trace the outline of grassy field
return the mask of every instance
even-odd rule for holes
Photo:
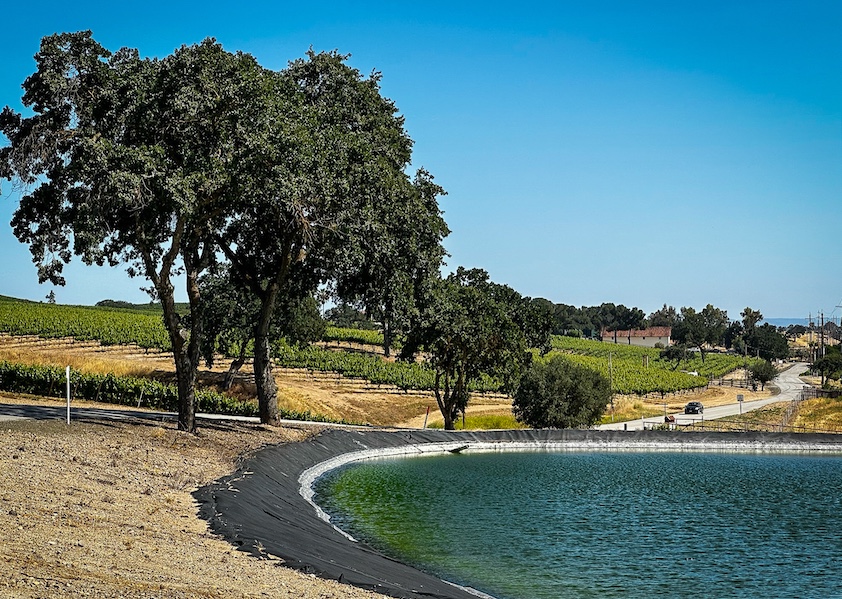
[[[456,430],[496,430],[523,429],[527,427],[515,419],[514,415],[510,412],[507,414],[502,413],[494,414],[484,414],[470,415],[466,416],[463,423],[462,419],[458,419],[455,425]],[[440,429],[443,428],[443,421],[437,420],[429,424],[428,428]]]

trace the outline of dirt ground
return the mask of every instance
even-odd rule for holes
[[[0,421],[0,471],[4,475],[0,493],[0,598],[42,599],[58,597],[121,598],[374,598],[380,595],[303,574],[282,566],[278,560],[259,560],[240,552],[209,532],[206,522],[198,518],[192,490],[233,470],[240,456],[264,445],[298,441],[311,432],[287,428],[267,428],[254,425],[203,423],[198,436],[179,432],[171,424],[138,420],[129,422],[73,423],[68,426],[62,421]],[[0,393],[0,402],[60,404],[54,401]]]

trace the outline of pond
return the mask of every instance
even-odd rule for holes
[[[316,500],[340,528],[393,557],[451,581],[478,589],[500,599],[525,599],[599,597],[809,597],[824,598],[842,595],[842,455],[810,454],[671,453],[573,451],[557,453],[535,451],[382,459],[353,464],[329,473],[316,482]]]

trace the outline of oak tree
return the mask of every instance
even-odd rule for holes
[[[589,368],[570,363],[561,356],[555,356],[545,362],[535,362],[523,375],[513,397],[513,409],[516,419],[534,428],[565,428],[588,427],[598,422],[611,399],[611,393],[609,381],[605,376]]]
[[[435,373],[435,396],[447,430],[453,430],[458,415],[465,412],[469,401],[471,385],[483,376],[497,377],[502,381],[504,389],[513,389],[523,368],[529,363],[531,356],[527,351],[526,339],[514,316],[516,305],[503,299],[513,293],[512,289],[491,282],[486,272],[479,269],[469,270],[459,267],[455,273],[438,281],[424,311],[408,334],[402,353],[403,358],[411,357],[422,346]]]
[[[40,281],[63,285],[62,269],[75,253],[87,264],[127,264],[129,275],[146,277],[152,283],[151,292],[160,302],[174,357],[179,399],[178,428],[195,431],[195,396],[203,308],[199,277],[217,258],[216,234],[227,221],[239,148],[249,143],[240,124],[250,118],[252,98],[261,93],[260,68],[251,56],[226,52],[213,40],[182,47],[161,60],[139,58],[137,50],[125,48],[111,54],[86,31],[46,36],[35,57],[37,69],[24,83],[23,104],[32,114],[24,117],[7,106],[0,116],[0,129],[10,142],[0,150],[0,178],[12,180],[24,190],[12,222],[16,237],[29,245]],[[173,277],[183,272],[191,316],[188,324],[175,309]]]
[[[311,292],[322,285],[340,282],[358,273],[361,281],[379,292],[394,281],[402,281],[403,270],[413,267],[413,260],[389,265],[386,256],[412,241],[419,227],[429,226],[427,219],[413,219],[413,207],[422,204],[437,230],[418,237],[435,246],[446,231],[436,204],[437,187],[433,193],[419,192],[404,172],[411,158],[411,142],[395,104],[380,94],[379,73],[366,77],[347,64],[347,57],[335,52],[317,53],[310,51],[306,57],[292,62],[286,69],[265,76],[265,106],[246,124],[253,140],[240,154],[232,216],[215,240],[231,265],[231,274],[237,284],[251,292],[260,304],[254,327],[254,367],[261,421],[272,422],[277,414],[277,390],[272,372],[270,326],[280,300],[290,293]],[[386,264],[392,269],[383,277],[373,271]],[[430,262],[438,267],[434,255]],[[404,293],[399,284],[396,293]]]

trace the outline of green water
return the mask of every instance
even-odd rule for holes
[[[842,597],[842,456],[712,453],[523,452],[378,460],[342,468],[318,480],[316,500],[340,527],[383,552],[453,582],[468,585],[502,599],[526,599],[596,597],[646,597],[827,598]]]

